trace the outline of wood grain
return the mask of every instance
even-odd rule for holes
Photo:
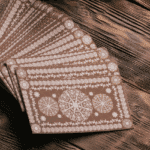
[[[70,141],[69,145],[73,143],[84,149],[89,150],[140,150],[148,150],[150,146],[150,70],[150,10],[150,5],[148,0],[135,0],[131,1],[123,0],[50,0],[46,2],[55,6],[72,17],[73,20],[83,29],[90,34],[98,47],[106,46],[110,54],[118,63],[121,75],[123,79],[133,120],[134,126],[133,130],[118,131],[114,132],[98,133],[77,134],[55,135],[52,137],[51,135],[45,136],[44,135],[36,136],[31,135],[30,127],[29,126],[26,114],[22,115],[18,105],[14,102],[11,107],[9,100],[14,98],[6,93],[4,99],[8,99],[7,103],[1,103],[1,110],[4,110],[0,117],[4,117],[4,121],[0,125],[0,145],[4,145],[2,149],[7,149],[10,147],[13,149],[31,149],[55,149],[73,149],[73,147],[70,148],[67,143],[61,143],[61,141]],[[1,93],[5,92],[1,87]],[[14,109],[16,106],[18,110]]]

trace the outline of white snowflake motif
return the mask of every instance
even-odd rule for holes
[[[59,109],[58,105],[56,101],[50,97],[42,97],[38,102],[39,110],[44,114],[47,116],[54,116],[58,113]]]
[[[108,58],[109,54],[107,50],[105,49],[107,48],[98,48],[100,58],[103,59],[104,59]]]
[[[22,69],[18,69],[17,72],[18,77],[23,78],[27,77],[26,76],[26,71]]]
[[[96,49],[97,48],[95,44],[91,44],[90,47],[92,49]]]
[[[111,89],[109,88],[107,88],[106,91],[107,93],[111,93]]]
[[[122,90],[122,86],[120,85],[117,86],[118,90]]]
[[[89,92],[89,95],[92,96],[93,96],[93,92]]]
[[[56,115],[59,117],[57,118],[62,118],[62,115],[60,114]]]
[[[119,76],[113,76],[111,79],[112,84],[116,84],[114,85],[120,84],[121,80]]]
[[[124,119],[123,122],[124,123],[122,123],[125,128],[131,128],[132,127],[132,123],[130,119]]]
[[[56,94],[52,94],[52,97],[55,98],[56,98]]]
[[[20,83],[20,87],[23,89],[28,89],[29,87],[29,83],[27,81],[23,80],[21,80]]]
[[[114,113],[113,111],[112,116],[116,118],[118,115],[115,111]]]
[[[91,114],[93,109],[92,110],[92,105],[89,98],[85,94],[78,90],[74,89],[69,89],[71,90],[67,90],[63,92],[61,96],[60,96],[58,101],[59,105],[60,108],[63,114],[70,119],[70,120],[79,122],[87,120]]]
[[[46,133],[46,128],[42,128],[42,132]]]
[[[46,121],[46,117],[45,116],[41,116],[41,121]]]
[[[74,22],[71,20],[67,20],[67,22],[66,20],[64,24],[67,29],[72,29],[74,26]]]
[[[97,96],[96,94],[92,100],[93,104],[93,105],[96,110],[101,113],[109,113],[113,108],[113,103],[110,97],[104,94],[97,94]]]
[[[34,96],[37,97],[41,96],[40,95],[39,92],[34,92]]]
[[[108,69],[113,72],[117,70],[118,68],[117,64],[113,62],[112,62],[108,64]]]
[[[74,34],[75,38],[79,38],[83,36],[85,34],[80,30],[78,30],[74,32]]]
[[[125,118],[130,118],[130,115],[127,113],[125,113]]]
[[[122,89],[118,89],[118,93],[121,94],[123,94],[123,90]]]
[[[32,123],[31,128],[34,133],[40,133],[41,131],[41,127],[37,124],[33,124]]]
[[[96,111],[95,114],[94,112],[95,116],[99,116],[99,115]]]
[[[92,43],[92,38],[88,35],[86,35],[82,37],[82,40],[84,44],[88,45]]]

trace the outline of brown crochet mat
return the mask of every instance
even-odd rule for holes
[[[34,134],[41,133],[71,133],[88,132],[105,131],[126,129],[133,128],[132,122],[127,102],[117,64],[114,60],[111,59],[106,48],[97,48],[91,37],[86,32],[81,30],[69,17],[52,6],[49,6],[39,1],[31,0],[24,1],[14,0],[9,2],[2,17],[4,20],[0,25],[0,41],[1,49],[0,60],[2,63],[1,68],[1,76],[20,104],[21,109],[27,112],[32,131]]]

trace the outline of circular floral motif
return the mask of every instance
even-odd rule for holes
[[[119,115],[115,112],[113,112],[112,115],[113,117],[117,117]]]
[[[89,95],[92,96],[93,96],[93,92],[89,92]]]
[[[26,71],[22,69],[18,69],[17,72],[18,77],[23,78],[27,77],[26,76]]]
[[[120,85],[117,86],[118,90],[122,90],[122,86]]]
[[[46,121],[46,117],[45,116],[41,116],[41,121]]]
[[[55,98],[56,98],[56,94],[52,94],[52,97]]]
[[[15,65],[16,64],[15,60],[11,59],[9,59],[6,61],[7,65]]]
[[[96,116],[100,116],[99,115],[96,111],[94,115]]]
[[[107,88],[106,91],[107,93],[111,93],[111,89],[109,88]]]
[[[105,49],[107,48],[99,48],[97,49],[99,53],[99,57],[102,59],[104,59],[108,58],[109,54],[107,50]]]
[[[21,81],[20,82],[20,87],[23,89],[28,89],[29,87],[29,83],[27,81],[23,80]]]
[[[42,97],[38,102],[39,110],[44,114],[47,116],[55,116],[58,112],[59,110],[58,105],[56,101],[50,97]]]
[[[122,124],[124,124],[122,125],[126,128],[130,128],[132,125],[132,123],[130,119],[124,119]]]
[[[125,118],[130,118],[130,115],[126,113],[125,114]]]
[[[119,76],[113,76],[111,79],[112,84],[118,85],[116,84],[118,84],[122,81],[121,80]]]
[[[92,43],[92,38],[88,35],[84,35],[86,36],[83,36],[82,40],[84,44],[88,45]]]
[[[69,89],[71,90],[67,90],[63,92],[61,96],[60,96],[58,101],[59,105],[60,108],[63,114],[71,120],[73,121],[77,121],[78,122],[87,120],[91,114],[93,109],[92,106],[91,102],[88,96],[87,96],[83,93],[80,91],[76,89]]]
[[[41,96],[40,95],[39,92],[34,92],[34,96],[37,97]]]
[[[113,129],[113,127],[114,129],[113,124],[109,124],[109,129]]]
[[[46,133],[46,131],[47,133],[46,128],[43,127],[42,130],[42,132]]]
[[[62,118],[61,114],[58,114],[58,118]]]
[[[108,64],[108,69],[113,72],[117,70],[118,68],[117,64],[112,62]]]
[[[96,110],[101,113],[108,113],[112,110],[113,106],[113,103],[110,97],[104,94],[97,94],[99,95],[95,95],[93,99],[92,98],[93,105]]]
[[[40,133],[41,131],[41,127],[37,124],[33,124],[32,123],[31,128],[34,133]]]
[[[118,128],[118,124],[113,124],[115,130],[116,129]]]
[[[66,20],[64,24],[67,29],[72,29],[74,26],[74,22],[71,20],[67,20],[67,22]]]
[[[85,34],[80,30],[78,30],[74,32],[74,34],[75,38],[79,38],[83,36]]]
[[[90,47],[92,49],[96,49],[97,48],[95,44],[91,44]]]

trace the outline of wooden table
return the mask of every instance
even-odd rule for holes
[[[16,149],[50,149],[54,150],[65,149],[65,148],[69,150],[73,148],[72,144],[87,150],[146,150],[150,149],[150,76],[150,5],[149,0],[132,0],[134,1],[120,0],[60,0],[57,1],[51,0],[45,1],[55,6],[66,13],[83,29],[90,34],[98,47],[106,46],[111,56],[117,61],[126,91],[135,129],[130,130],[107,132],[79,134],[51,135],[32,135],[26,114],[22,114],[18,104],[9,100],[14,98],[6,92],[3,88],[0,89],[2,93],[4,93],[5,97],[1,97],[0,106],[1,121],[0,124],[0,147]]]

